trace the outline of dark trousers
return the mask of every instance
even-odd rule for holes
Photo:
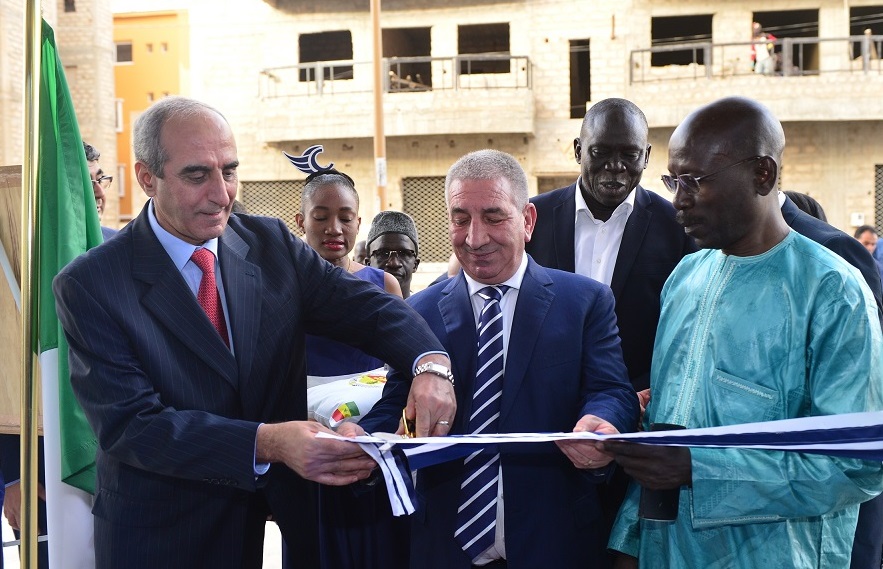
[[[408,516],[393,517],[382,477],[377,484],[370,486],[360,483],[343,487],[321,486],[319,492],[320,502],[320,545],[321,565],[323,569],[408,569],[410,520]],[[297,556],[291,554],[283,541],[282,569],[294,569]]]
[[[849,569],[880,569],[883,555],[883,494],[871,500],[863,503],[860,507],[851,561]]]

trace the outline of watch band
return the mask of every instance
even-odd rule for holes
[[[433,362],[428,362],[418,365],[415,369],[415,376],[425,373],[434,374],[447,380],[454,386],[454,377],[450,369],[443,365]]]

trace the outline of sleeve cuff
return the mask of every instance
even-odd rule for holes
[[[429,351],[421,354],[416,358],[412,364],[411,372],[412,376],[416,374],[416,369],[420,360],[425,357],[429,355],[437,354],[442,355],[450,359],[449,353],[442,351]]]

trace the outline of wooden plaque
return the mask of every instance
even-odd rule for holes
[[[13,274],[14,282],[10,282],[6,271],[0,270],[0,348],[0,433],[11,433],[18,434],[20,430],[21,382],[22,373],[21,348],[21,315],[15,301],[12,286],[20,291],[20,273],[21,263],[19,246],[21,221],[21,188],[22,182],[20,166],[0,166],[0,242]]]

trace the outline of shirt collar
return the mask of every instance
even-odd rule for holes
[[[497,285],[505,285],[511,288],[520,289],[520,286],[527,268],[528,261],[528,257],[526,253],[523,253],[522,259],[518,269],[516,271],[509,279],[501,283],[494,283]],[[470,296],[473,296],[487,286],[493,286],[487,284],[478,282],[464,272],[464,276],[466,280]]]
[[[201,247],[210,250],[217,259],[218,239],[214,238],[198,246],[188,243],[166,231],[159,223],[155,214],[155,205],[151,198],[148,210],[148,217],[151,228],[159,241],[168,254],[180,272],[189,260],[196,249]]]
[[[777,195],[780,209],[784,204],[787,196],[781,191],[777,191]]]
[[[594,216],[588,207],[581,191],[581,176],[577,179],[575,195],[575,220],[578,219],[580,212],[584,211],[589,215],[590,219],[595,220]],[[633,209],[636,196],[636,186],[629,193],[624,200],[614,211],[611,215],[611,219],[616,216],[622,213],[629,215]]]

